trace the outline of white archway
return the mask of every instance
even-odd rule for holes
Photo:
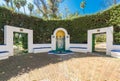
[[[56,33],[60,30],[62,30],[65,34],[65,50],[69,50],[70,40],[70,36],[68,34],[66,29],[62,28],[57,28],[54,32],[52,36],[51,34],[51,38],[52,50],[56,50]]]
[[[106,53],[107,55],[111,55],[111,53],[113,42],[113,27],[111,26],[112,27],[101,28],[90,30],[88,30],[88,41],[87,39],[88,43],[88,52],[92,52],[92,36],[93,34],[102,33],[106,33]]]
[[[33,30],[16,27],[12,26],[5,25],[7,26],[4,26],[4,42],[7,46],[10,56],[14,55],[13,52],[13,32],[27,33],[28,35],[28,52],[31,53],[33,52]]]

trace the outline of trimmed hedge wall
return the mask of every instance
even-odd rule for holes
[[[4,25],[8,25],[21,27],[25,28],[32,29],[34,33],[34,43],[50,43],[51,41],[51,36],[56,28],[61,27],[65,28],[68,32],[69,33],[71,38],[70,39],[72,43],[86,43],[87,41],[87,30],[92,29],[98,28],[105,27],[109,26],[114,25],[114,31],[115,29],[114,38],[114,43],[116,44],[120,44],[120,27],[117,25],[120,25],[120,5],[117,5],[101,13],[98,13],[94,15],[88,15],[80,17],[74,19],[64,20],[43,20],[35,17],[27,16],[22,14],[14,13],[6,8],[0,7],[0,29],[1,27],[0,34],[0,40],[3,44],[3,29]]]

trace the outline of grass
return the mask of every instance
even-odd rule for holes
[[[11,57],[8,59],[0,61],[0,81],[119,81],[120,79],[120,59],[110,57],[103,55],[88,54],[80,53],[76,53],[72,55],[59,56],[53,55],[49,55],[46,53],[41,53],[39,54],[28,54],[19,56],[15,56]]]

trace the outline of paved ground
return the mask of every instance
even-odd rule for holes
[[[8,58],[10,59],[0,61],[0,81],[120,81],[120,59],[112,58],[107,56],[99,55],[95,55],[79,53],[76,53],[72,55],[59,56],[53,55],[49,55],[46,53],[42,53],[40,54],[28,54],[19,56],[15,56]]]

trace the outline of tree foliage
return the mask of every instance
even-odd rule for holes
[[[59,13],[58,8],[58,7],[61,2],[63,2],[63,0],[46,0],[48,1],[44,0],[34,0],[34,3],[40,12],[42,13],[43,17],[48,18],[57,18],[58,16],[58,11]]]
[[[30,11],[30,16],[31,14],[31,8],[32,10],[33,11],[35,12],[36,11],[35,16],[36,14],[36,13],[39,14],[41,15],[38,15],[43,17],[41,18],[48,19],[52,19],[50,18],[55,19],[62,18],[60,17],[61,15],[59,13],[58,6],[59,8],[59,4],[63,2],[65,0],[33,0],[33,3],[30,4],[30,3],[27,4],[27,0],[4,0],[6,3],[7,7],[11,7],[13,10],[13,11],[20,12],[21,7],[23,7],[24,13],[25,14],[26,14],[25,10],[26,11],[25,9],[26,5],[28,5],[27,8],[29,6],[28,10],[29,8]],[[36,6],[35,8],[37,10],[33,10],[34,8],[33,7],[33,5]],[[41,12],[39,13],[36,12]],[[17,11],[16,10],[17,8]],[[36,8],[37,7],[37,9]]]

